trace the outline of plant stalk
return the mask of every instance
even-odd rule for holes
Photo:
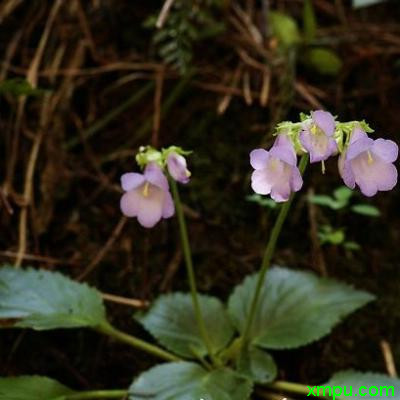
[[[168,361],[180,361],[181,359],[177,356],[157,346],[130,335],[117,329],[107,322],[105,322],[95,328],[97,331],[104,334],[130,345],[135,348],[142,350],[155,356]]]
[[[209,335],[208,335],[202,315],[200,304],[198,298],[197,288],[194,271],[190,246],[186,224],[181,203],[177,184],[174,179],[170,178],[170,183],[174,200],[179,227],[180,234],[188,277],[195,316],[200,333],[209,355],[214,365],[220,366],[220,362],[214,355]]]
[[[66,400],[75,400],[96,399],[107,399],[122,398],[128,395],[128,391],[126,390],[97,390],[93,391],[87,391],[64,396]]]
[[[270,383],[262,386],[270,390],[281,392],[290,393],[305,396],[311,395],[309,390],[315,386],[313,385],[309,386],[298,383],[283,381],[275,381],[277,382]],[[334,399],[339,400],[345,398],[342,396],[334,396],[322,394],[316,393],[318,394],[313,394],[313,396],[326,399]]]
[[[267,272],[276,247],[276,244],[294,197],[294,193],[292,193],[288,201],[283,204],[271,232],[263,257],[256,288],[251,304],[250,309],[242,336],[242,350],[246,347],[248,341],[251,328],[255,315],[259,299],[264,282],[265,276]],[[304,154],[301,159],[299,165],[300,174],[303,174],[308,161],[308,155]]]

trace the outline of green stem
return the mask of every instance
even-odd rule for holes
[[[302,395],[307,395],[309,394],[309,390],[307,386],[302,384],[284,381],[277,381],[267,385],[262,385],[265,387],[272,390],[277,391],[289,392],[290,393]]]
[[[198,298],[197,289],[191,253],[186,224],[181,203],[177,185],[174,179],[170,179],[170,183],[174,200],[179,226],[180,234],[184,255],[190,288],[194,310],[195,316],[200,333],[211,359],[214,365],[220,365],[219,360],[214,355],[211,343],[202,315],[201,309]]]
[[[74,400],[95,399],[105,399],[122,398],[128,395],[128,391],[126,390],[98,390],[94,391],[90,391],[82,392],[64,396],[65,400]]]
[[[242,349],[246,347],[249,337],[250,331],[255,315],[259,299],[264,282],[265,276],[269,267],[271,259],[274,253],[277,241],[281,231],[294,197],[294,193],[293,192],[288,201],[283,204],[281,208],[270,235],[264,254],[258,278],[256,289],[254,293],[244,330],[242,336],[242,343],[243,345]],[[308,160],[308,155],[304,154],[300,160],[299,169],[301,174],[303,174]]]
[[[159,347],[137,338],[119,330],[114,327],[107,322],[105,322],[95,328],[98,332],[102,333],[114,338],[119,341],[123,342],[130,345],[135,348],[142,350],[155,356],[163,359],[169,361],[180,361],[181,359],[175,355]]]
[[[309,386],[297,383],[290,382],[284,381],[277,381],[272,383],[268,384],[262,386],[270,390],[276,391],[281,392],[279,391],[290,393],[306,396],[310,395],[310,389],[314,388],[314,385]],[[327,399],[334,399],[339,400],[345,398],[342,396],[334,396],[322,394],[316,393],[318,394],[313,394],[313,396],[322,398]]]

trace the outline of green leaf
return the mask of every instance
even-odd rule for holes
[[[21,78],[15,78],[9,79],[4,81],[0,83],[0,94],[4,93],[13,95],[14,96],[24,96],[22,95],[38,96],[43,95],[47,90],[41,89],[33,88],[28,81]]]
[[[324,225],[318,233],[318,236],[322,244],[327,243],[333,244],[334,245],[338,245],[343,243],[345,239],[345,233],[343,229],[334,229],[330,226],[328,225]]]
[[[252,389],[252,385],[251,381],[226,368],[212,371],[207,371],[197,364],[190,362],[173,362],[156,366],[145,372],[135,379],[129,389],[129,400],[149,399],[156,400],[201,400],[245,400],[249,398]]]
[[[335,52],[326,48],[319,47],[321,48],[313,48],[308,50],[305,54],[305,61],[308,66],[319,73],[323,75],[335,76],[339,73],[342,66],[342,61]]]
[[[347,241],[342,245],[346,248],[345,249],[353,251],[360,250],[361,248],[361,247],[357,242],[351,241]]]
[[[372,300],[374,296],[366,292],[355,290],[349,285],[325,278],[320,278],[309,272],[296,271],[281,267],[273,267],[267,273],[261,290],[260,299],[250,331],[250,336],[252,343],[264,348],[279,349],[285,349],[296,348],[308,344],[325,336],[345,317]],[[235,288],[228,301],[228,310],[237,329],[242,333],[256,287],[258,274],[254,274],[246,278],[243,283]]]
[[[246,196],[246,200],[250,202],[253,202],[258,204],[261,206],[273,209],[276,209],[278,205],[275,201],[269,198],[261,196],[262,195],[257,194],[254,194]]]
[[[344,207],[346,205],[342,202],[338,201],[327,195],[313,195],[309,197],[309,201],[314,204],[316,204],[322,206],[328,207],[334,210],[337,210]]]
[[[358,204],[351,207],[351,210],[356,213],[367,216],[372,217],[379,217],[381,214],[379,209],[374,206],[367,204]]]
[[[105,320],[105,309],[100,294],[94,289],[84,284],[75,282],[57,272],[29,269],[19,269],[11,267],[1,267],[0,272],[0,319],[15,319],[14,327],[31,328],[38,330],[61,328],[93,327],[98,325]]]
[[[304,1],[303,12],[304,35],[304,37],[306,42],[311,42],[315,39],[317,26],[315,14],[313,5],[312,0],[306,0]]]
[[[38,376],[19,376],[21,377],[4,378],[0,378],[0,400],[63,400],[65,396],[74,393],[74,391],[54,380],[46,377]]]
[[[347,205],[348,202],[352,196],[354,192],[352,190],[345,186],[341,186],[336,189],[335,189],[333,193],[335,198],[340,201],[344,202]]]
[[[286,14],[280,12],[274,11],[269,12],[269,22],[273,33],[283,47],[289,47],[297,45],[301,40],[301,36],[296,22],[293,18]]]
[[[238,368],[239,372],[249,377],[249,378],[257,383],[267,383],[271,382],[276,379],[277,373],[277,367],[275,362],[271,355],[263,350],[255,346],[250,345],[249,349],[245,352],[242,355],[239,359]]]
[[[369,6],[381,3],[387,0],[353,0],[352,3],[353,8],[360,8]]]
[[[171,351],[183,357],[191,357],[204,356],[208,353],[198,329],[198,327],[190,294],[176,293],[159,296],[152,308],[144,315],[138,314],[137,318],[144,326],[160,343]],[[234,333],[232,325],[223,305],[219,299],[212,297],[203,295],[199,295],[199,301],[206,327],[209,331],[212,348],[216,353],[228,344]]]
[[[339,387],[342,388],[342,393],[347,396],[340,397],[340,399],[345,398],[349,400],[359,398],[366,400],[376,399],[378,397],[383,397],[396,398],[400,392],[400,380],[383,374],[371,373],[364,373],[352,370],[347,370],[345,371],[341,371],[333,375],[333,377],[325,384],[320,386],[320,390],[322,395],[322,387],[330,386],[333,394],[333,391],[339,395]],[[325,389],[327,394],[329,392]]]

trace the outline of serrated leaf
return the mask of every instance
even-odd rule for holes
[[[59,273],[42,270],[28,269],[19,269],[11,267],[1,267],[0,272],[0,319],[15,319],[14,327],[31,328],[38,330],[61,328],[95,327],[105,320],[105,309],[100,294],[94,289],[84,284],[75,282]]]
[[[283,47],[290,47],[298,44],[301,40],[301,36],[298,27],[297,22],[290,16],[286,14],[276,11],[271,11],[269,14],[269,22],[273,33]]]
[[[252,385],[251,381],[241,376],[228,368],[210,371],[207,371],[197,364],[189,362],[173,362],[156,366],[145,372],[136,378],[129,389],[129,400],[149,399],[156,400],[190,400],[194,399],[199,400],[245,400],[249,398],[252,389]]]
[[[340,399],[345,398],[350,400],[352,399],[361,398],[367,400],[375,399],[378,397],[382,397],[397,398],[400,391],[400,380],[383,374],[373,373],[369,372],[365,373],[352,370],[348,370],[344,371],[341,371],[333,375],[331,379],[326,383],[320,386],[322,395],[322,387],[325,387],[326,392],[328,393],[326,386],[330,387],[332,392],[339,393],[340,387],[343,395]]]
[[[367,216],[372,217],[379,217],[381,214],[379,209],[371,205],[367,204],[358,204],[351,207],[351,210],[356,213]]]
[[[74,393],[74,391],[54,380],[43,376],[19,376],[21,377],[0,378],[0,400],[63,400],[65,396]]]
[[[145,314],[138,314],[136,318],[160,343],[171,351],[181,356],[194,358],[198,356],[206,356],[207,350],[200,334],[195,316],[191,297],[189,294],[177,293],[173,293],[160,296],[150,310]],[[206,328],[209,329],[209,336],[213,351],[217,352],[228,344],[234,333],[232,325],[223,305],[219,299],[210,296],[200,295],[198,297]]]
[[[255,346],[250,345],[248,350],[244,352],[239,358],[238,369],[240,373],[248,377],[252,380],[257,383],[267,383],[271,382],[276,378],[277,374],[277,367],[275,362],[271,355],[265,351]]]
[[[329,49],[320,47],[322,48],[313,48],[308,50],[305,54],[306,64],[310,67],[318,72],[323,75],[335,76],[339,73],[342,66],[342,62],[338,55],[333,51]]]
[[[261,290],[260,299],[250,331],[250,336],[252,343],[264,348],[279,349],[285,349],[296,348],[308,344],[325,336],[345,317],[372,300],[374,296],[366,292],[357,290],[346,284],[331,279],[321,278],[309,272],[296,271],[281,267],[273,267],[267,273]],[[242,333],[255,290],[258,274],[254,274],[246,278],[242,284],[236,287],[228,302],[228,310],[237,329]]]

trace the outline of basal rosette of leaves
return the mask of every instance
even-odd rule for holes
[[[255,383],[271,383],[277,378],[277,365],[268,350],[284,350],[302,346],[325,336],[345,317],[373,299],[372,295],[336,281],[318,277],[313,274],[281,267],[272,267],[265,280],[262,298],[251,333],[251,342],[247,351],[242,355],[235,351],[235,343],[239,339],[257,276],[250,276],[233,290],[227,306],[215,297],[200,295],[200,303],[213,345],[213,350],[223,364],[217,368],[210,368],[207,362],[207,352],[195,321],[190,295],[183,293],[174,293],[160,296],[148,311],[134,316],[164,347],[182,360],[159,365],[140,375],[134,380],[129,390],[131,398],[178,399],[194,398],[215,399],[248,399]],[[37,330],[86,327],[97,330],[107,320],[99,291],[84,284],[78,283],[56,272],[31,269],[16,269],[10,266],[0,267],[0,317],[4,328],[29,328]],[[47,378],[32,376],[28,377],[0,379],[0,399],[10,399],[10,387],[15,388],[18,381],[18,399],[68,399],[79,394]]]
[[[123,174],[120,182],[124,192],[119,205],[126,216],[134,218],[145,228],[152,228],[163,220],[177,216],[190,292],[165,294],[158,297],[149,309],[132,316],[155,338],[151,343],[121,331],[109,323],[100,292],[84,283],[78,283],[59,273],[38,269],[4,266],[0,268],[0,328],[5,329],[24,328],[38,330],[88,328],[157,357],[165,361],[136,376],[129,388],[79,392],[47,377],[31,376],[0,378],[0,400],[71,400],[105,398],[172,400],[200,399],[207,400],[247,400],[260,386],[275,394],[292,393],[306,395],[314,388],[303,384],[279,381],[275,354],[308,345],[328,335],[342,320],[374,299],[372,294],[331,278],[320,277],[310,272],[271,264],[277,241],[294,196],[303,187],[303,175],[307,161],[324,163],[328,158],[339,155],[339,172],[348,188],[353,188],[357,185],[365,195],[372,196],[378,191],[390,190],[397,183],[397,171],[393,164],[397,156],[397,145],[390,140],[368,138],[371,128],[363,121],[339,122],[329,113],[320,110],[301,116],[301,122],[283,122],[277,125],[275,142],[270,150],[256,149],[251,152],[250,161],[253,168],[252,189],[260,195],[271,195],[272,199],[281,203],[276,221],[271,230],[259,271],[247,277],[233,289],[226,303],[215,297],[198,293],[188,234],[177,184],[189,184],[192,177],[186,158],[191,154],[175,145],[159,151],[149,146],[141,148],[135,157],[140,170]],[[371,375],[348,371],[337,374],[326,384],[359,386],[371,379]],[[400,381],[383,376],[384,381],[399,387]],[[382,377],[373,375],[376,382]],[[302,159],[297,163],[298,154]]]

